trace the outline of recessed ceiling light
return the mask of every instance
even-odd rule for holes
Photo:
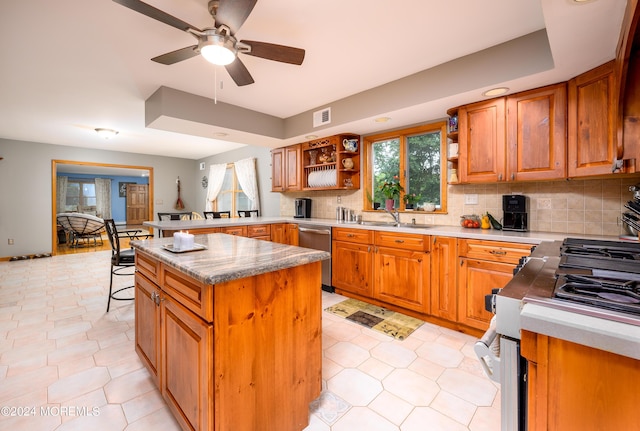
[[[318,135],[307,135],[306,134],[305,139],[314,139],[318,138]]]
[[[228,133],[220,132],[218,132],[213,134],[214,137],[224,137],[228,136]]]
[[[392,119],[389,117],[379,117],[374,119],[374,122],[380,123],[384,123],[389,121]]]
[[[510,89],[506,87],[497,87],[499,88],[494,88],[486,91],[482,93],[483,96],[488,97],[492,97],[501,95],[507,93]]]
[[[98,134],[100,136],[104,138],[105,139],[109,139],[115,137],[119,132],[115,130],[111,129],[101,128],[96,128],[95,130]]]

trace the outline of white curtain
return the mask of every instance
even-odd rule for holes
[[[57,213],[61,213],[66,212],[66,197],[68,180],[68,176],[57,176],[56,187],[56,207]]]
[[[242,190],[249,199],[250,201],[250,210],[260,210],[260,205],[258,191],[257,177],[255,165],[255,158],[249,158],[237,161],[234,164],[238,182]]]
[[[218,164],[214,165],[211,165],[210,168],[207,194],[205,206],[205,211],[212,211],[213,209],[212,203],[217,197],[222,187],[225,175],[226,169],[226,164]]]
[[[101,218],[106,219],[111,219],[111,179],[105,178],[94,178],[96,193],[96,215]]]

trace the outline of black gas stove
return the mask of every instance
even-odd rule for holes
[[[560,248],[560,259],[556,273],[557,280],[554,291],[554,298],[562,300],[615,311],[640,315],[640,243],[619,241],[607,241],[566,238]]]

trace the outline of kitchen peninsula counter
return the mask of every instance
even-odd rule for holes
[[[163,238],[131,242],[136,251],[135,303],[136,351],[153,377],[170,409],[184,430],[215,430],[254,431],[266,429],[300,431],[309,424],[309,403],[321,394],[321,261],[329,257],[329,253],[247,238],[217,233],[195,236],[195,242],[207,249],[178,253],[167,250],[173,239]]]

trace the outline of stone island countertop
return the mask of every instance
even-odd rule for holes
[[[165,249],[172,246],[173,238],[157,238],[149,240],[131,241],[133,247],[186,274],[206,284],[214,284],[247,277],[293,267],[330,258],[330,254],[326,252],[237,236],[218,233],[203,235],[195,235],[195,243],[205,246],[207,249],[176,253]]]

